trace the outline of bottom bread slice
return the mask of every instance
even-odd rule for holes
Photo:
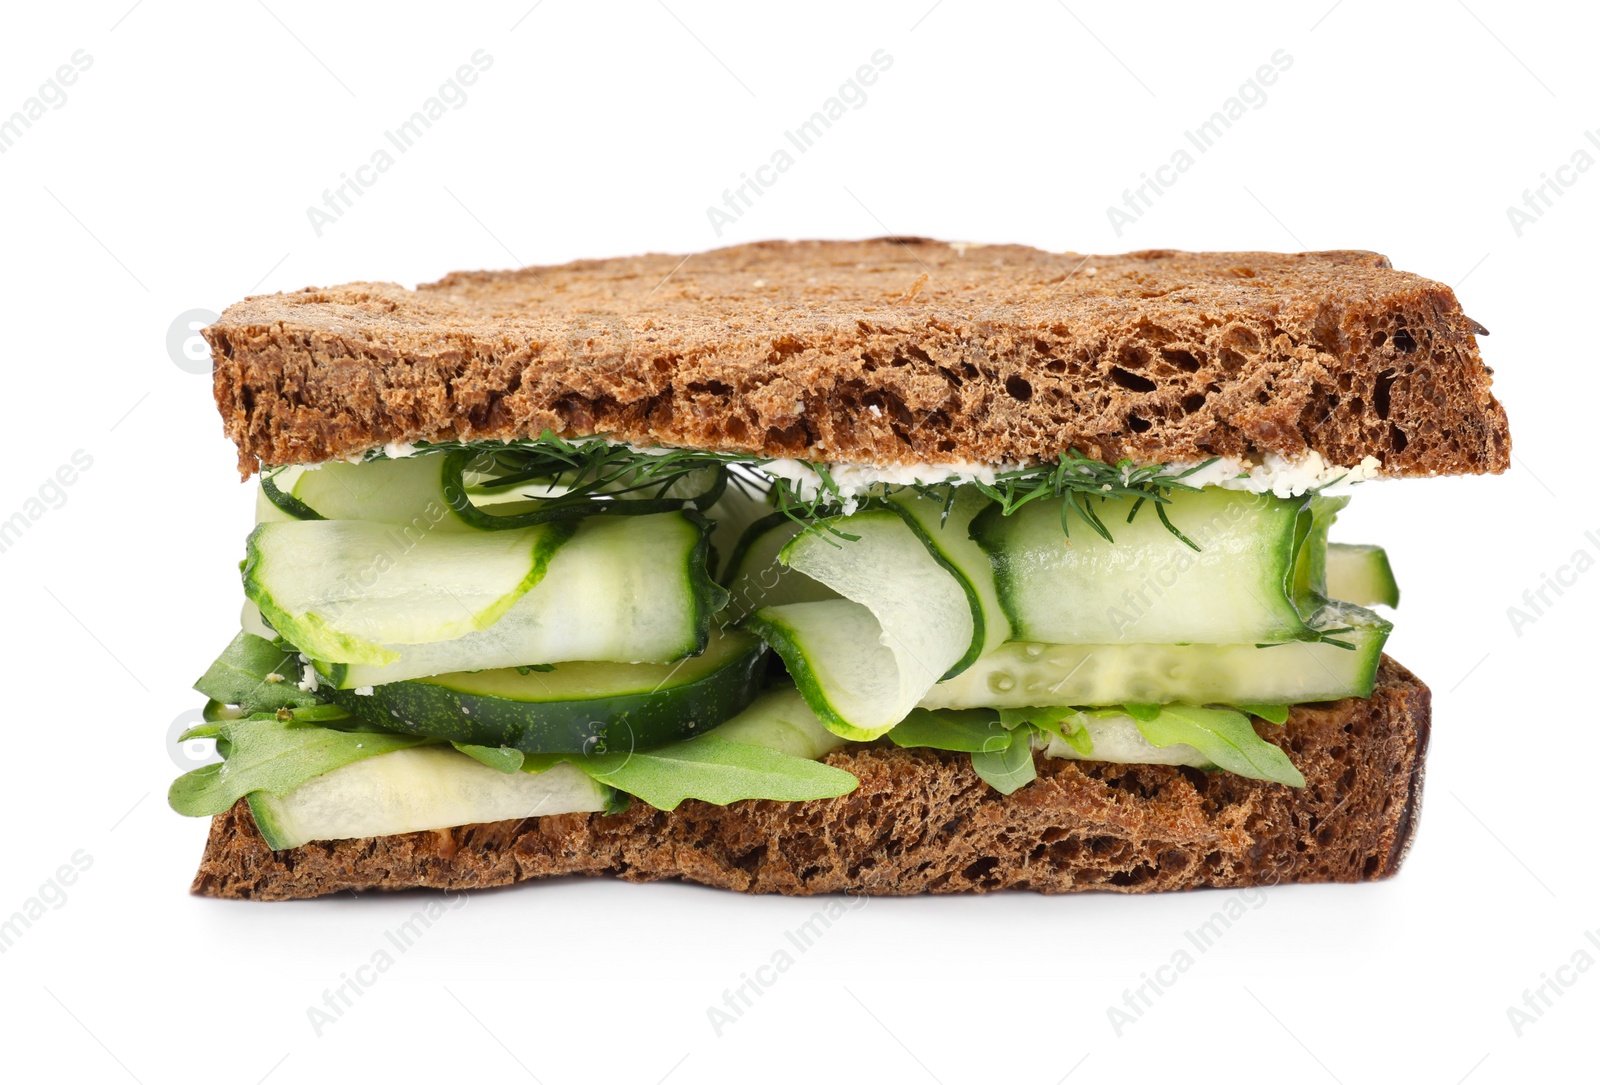
[[[215,897],[266,900],[306,898],[347,890],[487,887],[558,875],[613,875],[636,882],[672,878],[752,893],[898,895],[1028,889],[1050,893],[1089,890],[1136,892],[1297,882],[1350,882],[1388,877],[1398,870],[1416,827],[1430,725],[1430,691],[1413,674],[1385,656],[1372,697],[1296,707],[1283,728],[1257,722],[1261,735],[1285,748],[1308,782],[1303,789],[1185,768],[1066,761],[1036,756],[1039,779],[1004,797],[976,777],[965,755],[895,748],[886,742],[834,752],[826,760],[857,775],[860,788],[842,798],[798,803],[747,801],[720,807],[692,800],[667,813],[637,802],[619,815],[569,814],[375,838],[318,842],[275,853],[264,844],[243,801],[215,818],[192,892]]]

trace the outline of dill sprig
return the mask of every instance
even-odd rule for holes
[[[483,490],[502,491],[523,486],[558,486],[565,492],[545,500],[559,506],[623,499],[665,501],[717,494],[729,483],[753,497],[760,497],[804,527],[850,538],[827,521],[857,504],[846,498],[825,463],[807,464],[818,480],[808,488],[760,470],[774,459],[731,453],[672,448],[642,449],[598,436],[566,440],[547,430],[539,438],[472,442],[418,442],[418,451],[462,451],[474,456],[468,467]],[[1216,461],[1211,459],[1178,472],[1161,465],[1139,466],[1126,459],[1110,465],[1084,456],[1074,449],[1047,463],[1024,466],[997,474],[991,482],[973,480],[969,483],[1000,505],[1002,515],[1010,515],[1032,501],[1063,497],[1060,514],[1063,532],[1070,534],[1069,519],[1074,514],[1106,540],[1115,541],[1098,508],[1108,500],[1133,498],[1128,523],[1149,503],[1166,530],[1196,551],[1200,548],[1172,523],[1165,508],[1172,492],[1197,490],[1183,480]],[[943,501],[948,512],[960,480],[953,478],[938,483],[915,483],[909,488]],[[387,458],[382,449],[367,453],[367,459]]]
[[[1069,514],[1075,513],[1094,531],[1109,542],[1114,540],[1096,505],[1112,499],[1135,499],[1125,521],[1130,522],[1147,503],[1153,505],[1158,519],[1169,532],[1196,552],[1201,549],[1170,521],[1165,508],[1173,491],[1192,491],[1199,489],[1182,481],[1216,461],[1214,457],[1176,473],[1162,465],[1138,466],[1126,458],[1113,465],[1090,459],[1074,449],[1060,454],[1055,463],[1028,466],[996,475],[993,484],[976,480],[971,484],[1000,505],[1001,514],[1008,516],[1030,502],[1046,498],[1064,498],[1059,512],[1063,533],[1070,536]]]

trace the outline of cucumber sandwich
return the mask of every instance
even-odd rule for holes
[[[196,893],[283,900],[347,890],[486,886],[570,873],[682,879],[749,892],[902,894],[1012,888],[1130,891],[1382,878],[1396,872],[1416,824],[1430,720],[1428,688],[1383,653],[1400,590],[1380,540],[1343,538],[1338,513],[1378,479],[1505,470],[1510,440],[1469,320],[1449,289],[1364,252],[1068,255],[893,237],[874,241],[784,243],[453,276],[413,290],[376,282],[248,298],[209,327],[216,401],[257,505],[240,551],[240,596],[214,602],[239,625],[198,683],[205,716],[184,738],[213,738],[222,760],[181,775],[168,796],[175,811],[213,818]]]

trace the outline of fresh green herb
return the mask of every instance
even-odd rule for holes
[[[1010,745],[1011,735],[995,712],[987,709],[949,710],[916,709],[887,733],[894,744],[903,748],[930,748],[956,752],[978,753],[1003,749]]]
[[[574,511],[621,498],[652,503],[705,498],[729,483],[770,503],[775,509],[808,528],[851,539],[839,526],[822,522],[842,514],[848,503],[826,464],[806,464],[819,480],[808,495],[792,480],[767,475],[759,470],[773,459],[737,454],[673,448],[642,449],[598,436],[566,440],[547,430],[539,438],[501,441],[417,443],[418,451],[456,451],[472,457],[465,469],[478,479],[476,489],[501,491],[519,486],[554,486],[565,492],[541,501],[541,512],[573,507]],[[1064,498],[1061,513],[1062,530],[1069,533],[1069,513],[1074,513],[1109,542],[1113,539],[1096,506],[1111,498],[1135,498],[1129,519],[1148,503],[1171,534],[1195,550],[1201,549],[1169,520],[1165,507],[1173,490],[1197,490],[1182,480],[1215,462],[1214,458],[1176,472],[1162,465],[1137,466],[1127,459],[1111,465],[1082,456],[1076,449],[1061,453],[1054,462],[1026,466],[998,474],[992,483],[975,480],[972,485],[1000,504],[1003,516],[1042,497]],[[910,488],[943,502],[948,511],[959,483],[953,479],[941,483],[916,483]],[[383,450],[372,450],[366,459],[387,458]]]
[[[1025,724],[1031,726],[1046,735],[1057,737],[1082,756],[1087,757],[1093,753],[1093,743],[1083,724],[1084,712],[1069,706],[1042,708],[1000,709],[1000,718],[1002,725],[1010,728]]]
[[[299,708],[321,703],[321,697],[297,688],[303,674],[297,651],[278,647],[273,642],[241,631],[195,684],[194,688],[218,704],[238,706],[240,716],[273,711],[280,708]]]
[[[1032,753],[1032,729],[1020,727],[1008,732],[1009,740],[1004,748],[997,750],[974,752],[971,756],[972,767],[977,775],[1002,795],[1010,795],[1035,779],[1037,774]]]
[[[282,797],[310,779],[371,756],[438,741],[428,738],[372,732],[337,730],[305,719],[280,720],[273,716],[202,724],[185,732],[180,741],[201,737],[214,737],[225,761],[197,768],[176,779],[169,790],[168,803],[177,812],[188,816],[209,816],[226,812],[237,800],[257,790]]]
[[[929,748],[970,754],[973,770],[987,783],[1003,794],[1009,795],[1035,778],[1032,745],[1033,728],[1029,726],[1006,727],[998,713],[985,709],[959,710],[924,710],[918,709],[887,733],[891,741],[902,748]]]
[[[1196,491],[1184,479],[1215,462],[1215,457],[1176,473],[1161,465],[1136,466],[1127,458],[1113,465],[1086,458],[1075,449],[1060,454],[1055,463],[1029,466],[997,475],[992,484],[974,480],[975,486],[1000,505],[1001,514],[1008,516],[1029,502],[1046,498],[1063,498],[1060,515],[1062,531],[1069,535],[1069,512],[1075,512],[1090,528],[1109,542],[1114,540],[1095,505],[1114,498],[1134,498],[1134,505],[1128,516],[1129,522],[1147,502],[1153,505],[1160,521],[1169,532],[1196,552],[1201,549],[1171,522],[1165,509],[1173,490]]]
[[[1162,705],[1155,717],[1147,720],[1135,716],[1141,735],[1154,746],[1163,747],[1181,743],[1194,747],[1221,769],[1249,778],[1271,781],[1298,787],[1305,787],[1305,779],[1283,751],[1257,735],[1247,716],[1231,709],[1203,708],[1178,704]]]
[[[1282,725],[1287,722],[1290,706],[1285,704],[1242,704],[1235,706],[1239,711],[1260,718],[1276,725]]]
[[[452,742],[452,746],[459,752],[501,772],[508,774],[520,771],[524,768],[525,756],[522,751],[509,747],[498,747]]]
[[[801,801],[836,797],[853,791],[860,782],[849,772],[811,760],[789,755],[765,747],[728,740],[708,734],[644,752],[623,751],[592,755],[552,754],[527,757],[523,768],[537,772],[563,760],[576,766],[597,781],[635,797],[660,810],[671,811],[686,799],[697,799],[719,805],[747,799]]]

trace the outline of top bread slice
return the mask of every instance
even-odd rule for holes
[[[215,398],[246,475],[261,465],[321,462],[400,442],[604,434],[627,441],[832,463],[1032,462],[1073,449],[1096,460],[1160,463],[1318,453],[1331,465],[1353,466],[1372,455],[1388,475],[1500,472],[1509,465],[1510,435],[1474,338],[1486,331],[1466,316],[1448,286],[1400,271],[1374,252],[1192,253],[1163,250],[1106,256],[889,238],[864,241],[765,242],[686,256],[650,255],[499,272],[456,273],[414,290],[383,282],[253,297],[232,306],[204,332],[213,349]]]

